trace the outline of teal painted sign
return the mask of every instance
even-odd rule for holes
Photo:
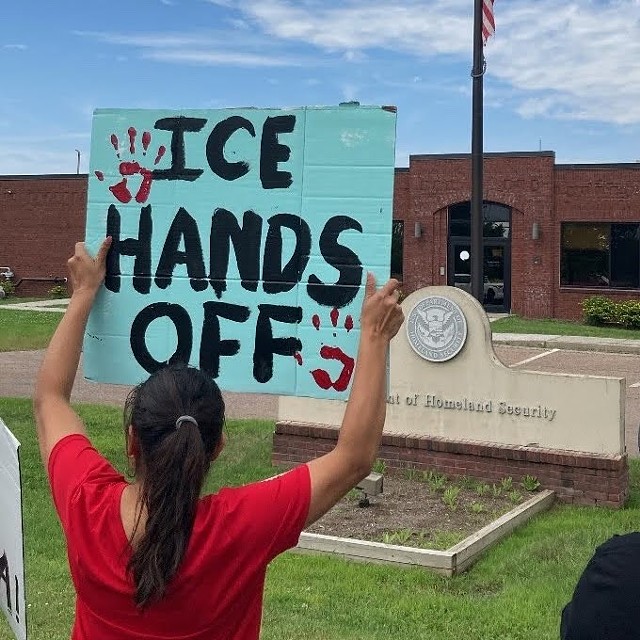
[[[93,118],[86,241],[95,250],[106,235],[113,236],[105,282],[89,320],[85,337],[84,369],[87,379],[134,385],[169,361],[182,360],[209,372],[225,390],[334,398],[346,397],[354,368],[366,271],[373,272],[381,284],[389,277],[396,113],[391,109],[345,105],[338,107],[283,110],[245,109],[171,112],[148,110],[97,110]]]

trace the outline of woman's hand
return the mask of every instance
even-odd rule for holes
[[[399,296],[398,281],[392,278],[377,291],[375,278],[372,273],[368,273],[366,286],[360,322],[363,337],[382,337],[388,342],[396,335],[405,318],[401,307],[398,303]]]
[[[69,259],[67,263],[73,294],[84,293],[95,294],[104,280],[106,268],[106,257],[113,239],[109,236],[103,242],[95,258],[93,258],[88,254],[84,242],[76,242],[74,255]]]

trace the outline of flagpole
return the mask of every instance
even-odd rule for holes
[[[482,23],[483,25],[483,0],[474,0],[473,57],[473,65],[472,76],[473,80],[472,107],[472,143],[471,158],[472,162],[471,173],[471,247],[470,251],[471,267],[471,293],[482,304],[484,300],[483,271],[483,136],[483,86],[484,64]]]

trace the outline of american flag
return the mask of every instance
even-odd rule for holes
[[[483,0],[483,20],[482,29],[483,45],[486,45],[488,40],[495,32],[495,26],[493,6],[495,0]]]

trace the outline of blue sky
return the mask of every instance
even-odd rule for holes
[[[76,148],[81,151],[81,171],[87,171],[92,112],[95,108],[116,107],[157,108],[280,107],[335,104],[347,100],[398,106],[397,165],[406,167],[409,154],[469,152],[470,146],[472,0],[139,0],[95,2],[24,0],[4,3],[0,11],[0,62],[3,80],[0,95],[0,174],[73,173],[76,169]],[[500,151],[554,149],[558,162],[633,162],[640,159],[640,0],[495,0],[496,34],[486,47],[485,106],[485,151]]]

